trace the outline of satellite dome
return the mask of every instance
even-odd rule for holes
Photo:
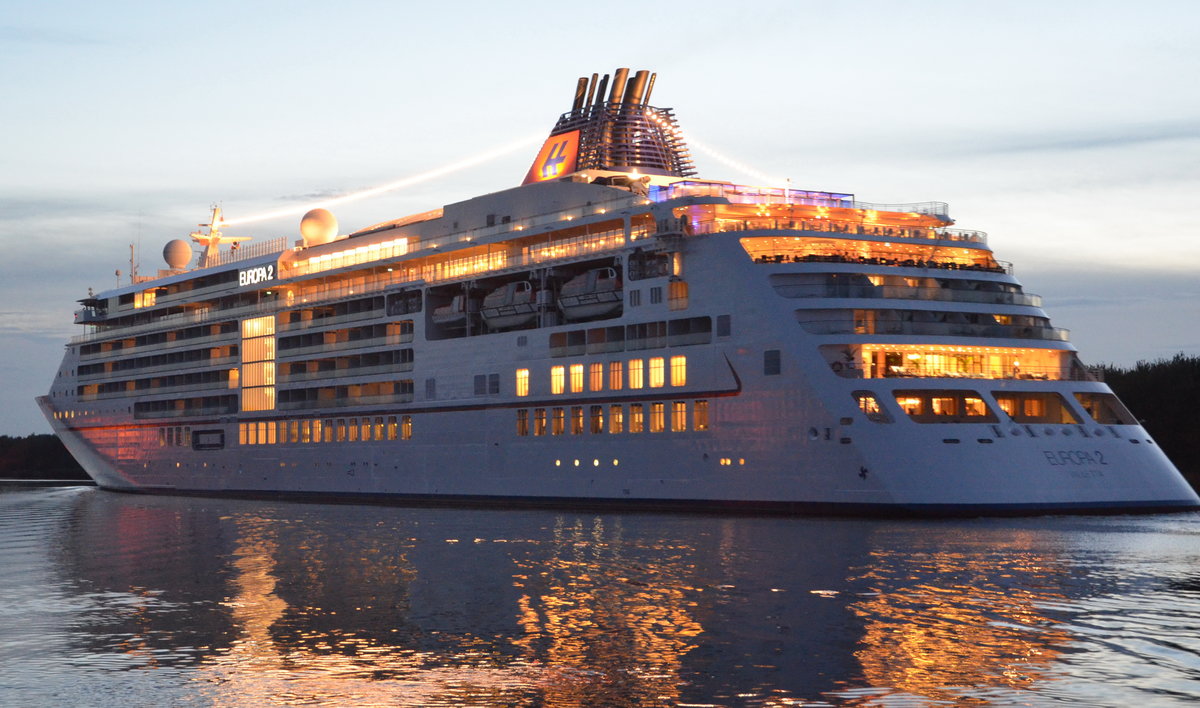
[[[171,269],[177,270],[185,268],[191,260],[193,256],[193,251],[189,242],[181,239],[176,239],[167,243],[163,250],[163,258]]]
[[[326,209],[316,208],[306,213],[302,219],[300,226],[300,231],[305,247],[310,247],[327,243],[335,239],[338,228],[338,223],[336,217]]]

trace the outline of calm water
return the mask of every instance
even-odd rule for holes
[[[522,511],[476,511],[137,497],[81,488],[10,490],[0,493],[0,704],[17,706],[502,705],[572,706],[997,705],[1191,705],[1200,699],[1200,515],[915,522]]]

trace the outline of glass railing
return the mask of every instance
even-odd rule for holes
[[[789,298],[874,298],[1000,304],[1042,307],[1042,297],[1033,294],[1006,292],[994,292],[935,287],[915,287],[884,285],[816,284],[773,284],[778,295]]]

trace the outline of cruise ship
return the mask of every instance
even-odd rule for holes
[[[167,269],[83,299],[75,319],[86,331],[70,340],[50,392],[37,400],[56,433],[101,488],[131,492],[502,506],[544,506],[790,513],[948,515],[1166,511],[1198,508],[1198,497],[1142,426],[1080,360],[1065,330],[1051,326],[1039,296],[1024,291],[1009,263],[996,259],[983,232],[956,228],[945,203],[877,204],[846,193],[748,185],[699,178],[673,111],[650,105],[654,74],[622,70],[578,79],[570,109],[559,117],[521,185],[342,234],[331,212],[315,208],[302,218],[297,236],[252,243],[224,233],[220,209],[189,240],[175,239],[164,250]]]

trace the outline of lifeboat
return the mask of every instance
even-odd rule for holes
[[[623,299],[622,283],[614,268],[606,267],[590,270],[568,281],[561,289],[558,300],[559,306],[567,320],[577,320],[601,316],[617,311],[621,308]]]
[[[487,294],[483,301],[480,314],[489,327],[493,329],[503,329],[527,324],[537,318],[537,293],[529,281],[518,281],[503,285]]]
[[[432,319],[435,324],[443,326],[456,327],[465,326],[470,315],[477,312],[479,308],[478,300],[462,295],[456,295],[450,304],[435,308],[432,315]]]

